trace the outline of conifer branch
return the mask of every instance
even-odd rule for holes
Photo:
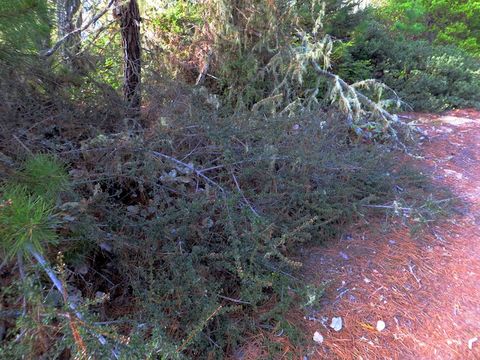
[[[360,102],[374,112],[378,112],[382,116],[391,122],[399,122],[398,118],[397,118],[368,98],[368,97],[357,91],[355,91],[356,96]],[[335,81],[340,85],[343,90],[351,90],[351,86],[338,76],[328,71],[324,70],[313,60],[311,60],[311,64],[316,72],[320,75],[328,78]]]
[[[407,147],[398,137],[398,135],[394,128],[390,124],[394,124],[406,127],[409,126],[396,116],[391,114],[382,107],[364,95],[352,86],[347,83],[338,76],[328,71],[321,68],[317,62],[310,58],[310,63],[315,71],[320,75],[333,81],[339,86],[341,91],[343,90],[353,94],[360,103],[369,109],[372,113],[377,114],[384,120],[386,121],[388,130],[395,143],[399,145],[405,153],[409,154]]]

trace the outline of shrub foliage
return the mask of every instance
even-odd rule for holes
[[[1,255],[6,259],[0,268],[8,284],[0,290],[2,305],[12,311],[0,349],[1,358],[64,358],[88,356],[95,358],[225,358],[245,342],[249,335],[261,329],[295,338],[295,330],[285,319],[286,310],[317,305],[323,289],[307,287],[302,278],[299,249],[340,236],[347,226],[368,216],[373,204],[396,210],[400,204],[436,203],[423,176],[403,162],[415,130],[388,112],[404,105],[397,93],[417,108],[440,110],[457,106],[478,106],[478,60],[453,47],[439,47],[430,43],[393,36],[386,25],[372,18],[353,1],[219,1],[193,2],[181,0],[167,3],[161,10],[145,5],[144,107],[140,118],[125,117],[119,91],[120,45],[114,42],[118,37],[103,18],[86,37],[81,52],[86,65],[80,74],[66,68],[58,58],[35,58],[35,53],[46,44],[34,43],[33,27],[52,29],[50,1],[15,1],[0,8],[22,10],[33,3],[36,12],[11,16],[15,31],[0,23],[0,162],[2,174],[0,212]],[[429,218],[428,205],[419,205],[418,216],[403,219],[417,223]],[[61,291],[52,295],[51,282]],[[30,40],[18,43],[16,35]]]
[[[469,107],[480,108],[479,92],[480,76],[480,59],[453,45],[433,45],[427,40],[419,39],[415,40],[409,39],[389,31],[385,25],[377,21],[370,21],[360,26],[348,44],[347,48],[338,52],[338,70],[347,80],[356,81],[366,76],[375,77],[398,91],[399,96],[414,109],[438,112],[453,108]]]

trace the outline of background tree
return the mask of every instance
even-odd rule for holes
[[[127,111],[129,116],[136,117],[140,111],[141,99],[141,93],[140,89],[141,81],[141,62],[140,13],[138,4],[136,0],[123,1],[121,0],[116,0],[115,3],[114,15],[119,21],[121,28],[122,43],[124,60],[124,85],[123,90],[128,109]]]
[[[389,0],[383,10],[385,18],[391,23],[393,28],[402,32],[414,38],[423,37],[437,44],[453,44],[475,55],[480,55],[480,1],[474,0]]]
[[[56,0],[56,13],[59,38],[62,38],[68,34],[73,33],[65,41],[62,47],[62,56],[67,65],[73,70],[80,70],[80,64],[77,55],[81,48],[81,31],[73,32],[82,25],[82,21],[81,0]]]

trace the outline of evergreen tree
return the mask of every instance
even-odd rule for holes
[[[56,0],[56,8],[58,32],[59,38],[62,38],[81,26],[82,19],[81,4],[82,4],[81,0]],[[80,66],[76,54],[80,51],[81,45],[81,31],[78,31],[67,38],[62,47],[62,56],[67,65],[73,70],[79,70]]]
[[[49,46],[52,27],[52,3],[48,0],[11,0],[7,1],[0,1],[0,52],[2,57],[6,54],[17,54],[28,55],[35,54]]]

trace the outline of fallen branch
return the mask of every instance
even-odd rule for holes
[[[361,93],[338,76],[326,70],[322,69],[318,63],[314,60],[310,60],[310,63],[316,72],[320,75],[338,83],[341,89],[348,91],[354,95],[362,105],[366,107],[373,113],[377,113],[381,118],[387,122],[390,133],[396,143],[401,146],[404,151],[408,153],[406,146],[403,142],[399,139],[397,134],[390,124],[391,123],[406,127],[408,126],[405,122],[401,121],[397,116],[391,114],[366,96]]]
[[[150,150],[149,153],[154,156],[159,158],[163,158],[183,167],[184,167],[191,171],[201,178],[208,184],[218,189],[226,196],[227,192],[223,187],[203,173],[211,170],[226,167],[223,165],[221,165],[203,169],[198,169],[191,165],[171,156],[156,151]],[[255,216],[260,217],[259,213],[258,213],[245,196],[239,185],[239,184],[233,172],[231,174],[235,184],[238,191],[242,197],[244,203],[252,212]]]
[[[186,163],[168,155],[158,152],[151,150],[150,154],[156,157],[163,158],[168,160],[176,164],[186,168],[193,172],[199,177],[203,179],[207,183],[212,186],[218,188],[222,193],[226,193],[222,186],[219,185],[219,184],[203,174],[202,170],[200,170],[196,169],[193,165],[189,164]]]

